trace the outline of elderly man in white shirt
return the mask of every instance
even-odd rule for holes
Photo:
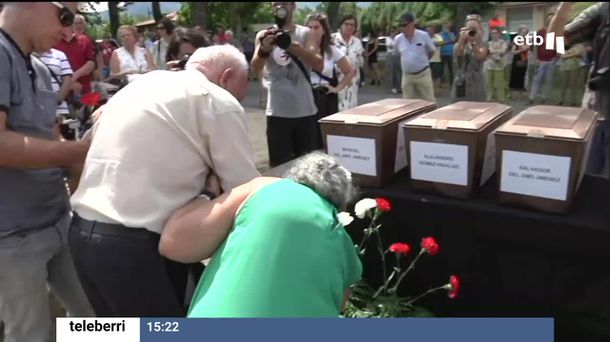
[[[230,44],[198,49],[189,60],[184,71],[153,71],[132,82],[113,97],[104,108],[97,125],[78,188],[71,199],[74,215],[69,237],[69,244],[80,280],[97,315],[110,317],[145,316],[169,317],[186,316],[185,293],[189,266],[165,259],[158,252],[159,238],[165,224],[174,211],[205,193],[206,180],[211,173],[217,176],[222,189],[227,191],[260,175],[255,166],[252,149],[247,135],[245,113],[239,102],[246,96],[248,65],[242,53]]]
[[[436,48],[431,38],[427,32],[415,28],[415,18],[412,13],[407,13],[401,17],[401,25],[402,33],[396,37],[394,44],[401,57],[401,65],[403,74],[401,87],[403,92],[403,98],[408,99],[421,99],[436,102],[435,98],[431,71],[430,68],[430,60],[434,54]]]

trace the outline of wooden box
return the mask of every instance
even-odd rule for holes
[[[502,124],[511,118],[512,108],[503,104],[482,102],[472,102],[462,101],[437,109],[403,124],[407,146],[412,190],[460,198],[469,198],[478,187],[483,185],[495,172],[495,145],[493,131]]]
[[[505,204],[530,207],[542,211],[560,213],[568,211],[572,203],[585,171],[589,151],[598,116],[594,111],[580,108],[552,106],[534,106],[525,110],[495,131],[499,185],[499,201]]]
[[[394,175],[407,166],[404,138],[399,124],[408,119],[427,112],[436,108],[436,103],[422,100],[386,99],[351,108],[324,118],[319,121],[324,145],[327,153],[339,159],[342,164],[352,172],[354,183],[361,186],[376,187],[384,186],[393,179]]]

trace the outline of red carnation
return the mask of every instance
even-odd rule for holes
[[[85,95],[81,98],[81,103],[88,106],[97,106],[99,103],[101,99],[101,94],[97,92],[92,92]]]
[[[376,198],[377,206],[378,209],[382,212],[387,212],[391,210],[391,206],[390,202],[386,199],[384,198]]]
[[[410,250],[410,246],[404,243],[394,243],[389,247],[389,251],[390,251],[397,254],[408,254]]]
[[[421,246],[422,249],[426,250],[426,252],[432,256],[436,255],[439,251],[439,247],[436,241],[431,237],[427,237],[422,239]]]
[[[449,298],[454,299],[456,298],[459,292],[460,288],[460,282],[456,275],[451,275],[450,278],[450,283],[449,281],[450,287],[449,292],[448,294]]]

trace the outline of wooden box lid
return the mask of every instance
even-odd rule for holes
[[[423,100],[415,100],[390,98],[362,105],[339,112],[321,119],[319,123],[339,123],[354,124],[377,125],[381,126],[408,116],[415,115],[436,108],[436,103]]]
[[[479,131],[502,115],[513,110],[510,106],[497,103],[460,101],[441,108],[437,109],[407,122],[403,125],[407,127],[424,127],[440,129],[450,129],[474,131]]]
[[[546,106],[533,106],[523,111],[500,127],[496,131],[497,134],[505,134],[526,136],[551,138],[573,140],[585,140],[589,132],[594,126],[597,120],[598,114],[592,110],[574,107]]]

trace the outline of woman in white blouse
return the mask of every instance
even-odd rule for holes
[[[131,81],[140,75],[155,69],[152,55],[144,48],[138,46],[138,33],[134,26],[125,25],[118,28],[118,35],[123,46],[113,51],[110,61],[110,78],[114,79]]]
[[[364,64],[363,53],[364,51],[361,40],[354,35],[357,30],[357,21],[355,17],[350,14],[342,19],[339,32],[333,34],[333,40],[335,44],[347,58],[355,72],[355,78],[353,82],[339,93],[339,111],[352,108],[358,105],[357,95],[360,81],[360,69]]]
[[[338,94],[349,86],[356,74],[355,70],[350,63],[343,52],[332,43],[330,29],[327,18],[324,14],[316,13],[309,16],[306,23],[310,31],[308,35],[308,46],[323,57],[324,61],[324,68],[320,74],[312,69],[311,78],[311,82],[314,89],[314,97],[316,105],[318,109],[318,120],[339,111],[339,99]],[[322,148],[322,144],[321,133],[318,136],[318,148]],[[339,74],[344,75],[339,82]]]

